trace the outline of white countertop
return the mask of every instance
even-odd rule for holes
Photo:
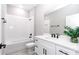
[[[72,43],[68,40],[70,39],[61,38],[57,38],[59,39],[56,38],[53,38],[49,36],[45,37],[47,36],[41,35],[39,36],[35,36],[35,38],[39,38],[50,42],[56,44],[70,49],[75,51],[79,52],[79,43]]]

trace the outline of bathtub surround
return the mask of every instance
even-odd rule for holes
[[[7,7],[5,8],[5,17],[7,22],[5,25],[5,28],[6,30],[5,31],[6,34],[5,34],[6,40],[5,41],[6,41],[6,43],[10,43],[10,40],[12,42],[12,41],[15,41],[15,42],[21,40],[22,41],[22,40],[25,40],[28,41],[32,39],[29,39],[29,35],[30,35],[30,33],[32,33],[32,36],[35,34],[33,32],[34,31],[34,28],[33,27],[34,25],[33,25],[34,23],[33,22],[34,22],[33,16],[28,17],[28,11],[24,9],[14,6],[8,4],[8,5],[5,5]],[[29,19],[32,19],[31,21]],[[28,24],[30,24],[28,25]],[[16,4],[15,4],[16,5]],[[3,7],[4,8],[4,7]],[[32,24],[31,23],[32,23]],[[16,33],[16,34],[15,34]],[[32,37],[33,38],[33,37]]]
[[[15,54],[16,51],[16,55],[17,54],[22,52],[19,52],[23,50],[24,52],[26,49],[26,52],[27,50],[26,54],[29,54],[27,53],[28,51],[29,50],[33,49],[32,50],[34,49],[32,48],[27,49],[26,48],[25,44],[27,44],[29,42],[33,42],[34,30],[33,26],[34,27],[33,23],[34,25],[34,17],[32,16],[28,17],[28,11],[25,10],[21,8],[7,5],[8,4],[4,4],[0,5],[2,6],[2,13],[1,17],[4,17],[6,21],[6,24],[3,23],[2,26],[3,24],[2,28],[3,26],[2,31],[3,29],[2,34],[2,43],[5,43],[7,45],[5,49],[2,49],[2,53],[0,52],[2,54]],[[29,38],[30,34],[32,34],[31,38]]]

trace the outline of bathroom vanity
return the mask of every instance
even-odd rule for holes
[[[35,44],[36,42],[35,52],[39,55],[79,55],[79,44],[73,43],[72,43],[67,39],[66,41],[66,38],[53,38],[49,36],[50,37],[46,36],[40,35],[42,36],[35,36]]]

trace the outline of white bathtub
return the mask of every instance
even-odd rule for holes
[[[7,46],[6,47],[4,51],[5,54],[10,54],[18,51],[24,49],[22,50],[26,49],[26,48],[25,44],[29,42],[32,42],[34,40],[30,40],[20,39],[19,40],[13,41],[7,41],[5,42]]]
[[[24,39],[11,39],[7,40],[6,38],[5,43],[5,44],[10,45],[11,45],[24,42],[28,42],[32,40],[33,39],[29,40],[31,39],[27,39],[23,38]]]

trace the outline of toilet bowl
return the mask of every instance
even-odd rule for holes
[[[28,52],[27,53],[31,55],[36,55],[35,50],[35,43],[34,42],[30,42],[30,43],[25,44]]]
[[[26,46],[26,48],[30,48],[35,47],[35,43],[33,42],[32,42],[25,44]]]

